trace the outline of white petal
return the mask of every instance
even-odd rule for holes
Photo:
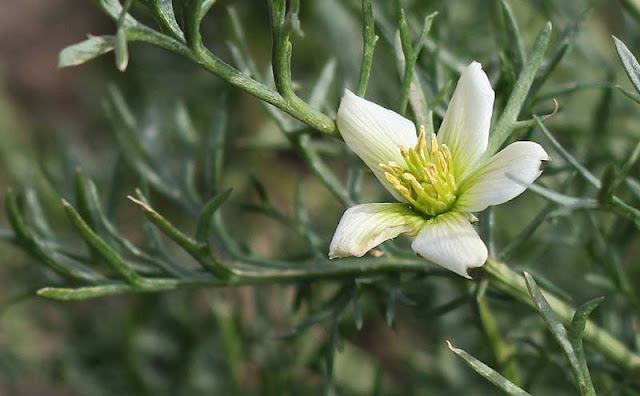
[[[488,250],[469,221],[468,214],[457,212],[450,212],[429,220],[412,243],[412,248],[417,254],[466,278],[471,279],[467,271],[468,269],[482,266],[488,257]]]
[[[446,144],[450,149],[454,164],[456,180],[462,180],[475,162],[480,158],[487,148],[490,125],[495,94],[486,75],[479,62],[472,62],[461,75],[438,133],[438,142]]]
[[[549,156],[539,144],[528,141],[519,141],[511,144],[479,166],[471,173],[459,188],[459,194],[455,210],[474,212],[481,211],[492,205],[497,205],[508,201],[516,197],[526,190],[541,174],[541,161],[549,160]]]
[[[345,211],[339,223],[330,245],[329,258],[353,256],[360,257],[381,243],[404,233],[415,235],[426,222],[424,218],[416,213],[408,204],[396,203],[374,203],[357,205]]]
[[[398,146],[402,145],[406,148],[415,146],[417,142],[416,129],[413,123],[400,115],[392,111],[357,96],[346,89],[339,107],[336,119],[339,130],[345,142],[352,151],[359,156],[388,190],[400,201],[405,201],[384,177],[384,172],[379,168],[379,164],[394,161],[404,167],[405,163]]]

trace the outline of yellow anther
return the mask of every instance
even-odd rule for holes
[[[390,173],[386,172],[388,173],[385,173],[385,177],[396,189],[402,185],[402,184],[398,178]]]
[[[394,169],[391,166],[383,164],[379,164],[378,166],[387,173],[391,174],[395,173]]]
[[[434,161],[438,151],[438,147],[437,138],[435,134],[432,134],[431,137],[431,146],[430,148],[432,160]]]
[[[424,192],[424,190],[414,175],[409,173],[405,173],[404,172],[403,177],[405,180],[410,182],[412,187],[417,193]]]
[[[408,153],[406,149],[403,145],[399,144],[398,146],[402,156],[406,159],[408,157]]]
[[[451,153],[447,145],[442,143],[440,151],[442,152],[444,156],[448,161],[451,160]]]
[[[400,165],[393,161],[392,161],[388,163],[388,166],[396,172],[400,174],[401,174],[405,171],[404,170]]]
[[[424,169],[429,180],[434,187],[438,182],[437,174],[437,170],[434,164],[429,164],[428,166],[424,167]]]
[[[413,203],[416,201],[412,198],[411,193],[408,188],[402,185],[400,185],[395,186],[395,187],[398,192],[409,201]]]
[[[417,143],[416,146],[416,152],[421,155],[424,151],[426,147],[426,130],[424,126],[420,124],[420,130]]]
[[[404,160],[399,163],[394,161],[378,165],[383,172],[386,179],[393,187],[408,203],[427,216],[436,216],[450,210],[456,199],[457,190],[453,170],[453,163],[450,149],[444,144],[439,146],[436,134],[431,134],[430,146],[427,146],[425,126],[420,126],[417,141],[414,147],[406,147],[401,144],[397,145]]]
[[[440,150],[438,153],[437,159],[441,169],[445,174],[448,173],[448,168],[447,163],[443,154]]]

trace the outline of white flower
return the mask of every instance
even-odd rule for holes
[[[400,202],[363,204],[350,208],[343,214],[330,246],[329,258],[361,256],[382,242],[402,234],[416,237],[411,246],[417,254],[468,279],[467,269],[482,266],[488,257],[487,249],[470,222],[476,217],[471,214],[508,201],[521,194],[541,173],[541,161],[550,159],[544,149],[537,143],[526,141],[515,142],[487,160],[482,157],[487,148],[494,97],[494,92],[479,63],[473,61],[461,76],[437,136],[426,137],[422,126],[418,137],[413,123],[396,113],[359,97],[347,90],[342,99],[337,116],[337,124],[346,144],[363,160],[384,186]]]

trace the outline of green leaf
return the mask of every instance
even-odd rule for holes
[[[599,179],[597,178],[588,170],[556,140],[551,133],[546,127],[540,117],[534,116],[534,118],[538,124],[540,129],[549,141],[553,147],[560,155],[564,159],[575,168],[582,177],[583,177],[596,188],[599,189],[601,188],[601,184]]]
[[[635,57],[623,42],[616,37],[612,36],[614,40],[615,47],[621,60],[626,73],[638,93],[640,93],[640,65]]]
[[[582,366],[574,350],[568,334],[564,326],[543,295],[530,273],[524,272],[524,275],[528,290],[536,308],[540,313],[552,334],[554,338],[560,346],[568,360],[572,369],[582,395],[595,395],[595,392],[589,392],[590,380],[586,379],[583,373]]]
[[[144,0],[144,2],[152,11],[163,29],[171,33],[173,37],[181,41],[185,41],[184,33],[181,30],[176,19],[173,7],[172,0]]]
[[[614,191],[617,186],[619,177],[619,173],[617,168],[615,164],[610,163],[607,167],[602,177],[601,188],[598,193],[598,201],[603,204],[607,204],[611,202],[613,198]]]
[[[116,294],[126,293],[132,291],[130,286],[123,284],[118,285],[103,285],[78,288],[64,288],[48,287],[37,290],[37,295],[50,299],[66,301],[81,300]]]
[[[97,57],[114,50],[115,46],[115,36],[90,36],[87,40],[72,45],[65,48],[59,53],[58,62],[58,67],[62,68],[67,67],[81,65]]]
[[[599,206],[598,201],[592,198],[580,198],[566,195],[549,189],[537,184],[533,184],[528,187],[531,191],[540,195],[548,200],[573,210],[578,209],[597,209]],[[518,179],[512,178],[515,182],[520,182]]]
[[[181,190],[177,187],[176,182],[158,171],[159,168],[154,163],[151,156],[140,141],[137,135],[137,131],[141,129],[138,123],[121,93],[115,86],[109,86],[109,98],[104,104],[104,109],[116,141],[128,165],[132,168],[147,182],[159,191],[176,202],[182,202],[184,197]]]
[[[94,3],[113,20],[117,21],[121,18],[123,11],[123,7],[121,3],[117,0],[93,0]],[[144,26],[141,24],[127,13],[122,19],[121,26],[128,27],[140,27]]]
[[[200,26],[203,19],[213,5],[215,4],[216,0],[184,0],[179,3],[182,7],[183,23],[183,30],[187,44],[192,48],[194,48],[202,46],[200,31]]]
[[[146,279],[144,285],[129,285],[121,283],[107,284],[93,286],[74,288],[68,288],[46,287],[38,290],[37,295],[52,299],[67,301],[74,300],[81,300],[100,297],[104,296],[128,293],[155,292],[173,290],[180,286],[180,281],[172,279]],[[193,281],[195,285],[202,282]]]
[[[580,365],[583,377],[585,381],[586,388],[592,392],[587,394],[595,396],[595,391],[593,387],[584,352],[582,338],[587,321],[591,313],[602,301],[605,297],[599,297],[591,300],[578,307],[574,315],[569,329],[568,336]]]
[[[505,51],[510,55],[509,57],[513,66],[512,68],[518,73],[526,62],[526,56],[520,31],[517,24],[516,19],[510,6],[505,0],[501,0],[499,4],[503,14],[505,22],[505,29],[509,39],[508,41],[509,45],[508,51]]]
[[[321,105],[327,102],[327,96],[334,80],[337,62],[334,58],[330,58],[325,64],[312,90],[307,103],[313,108],[320,109]]]
[[[91,269],[81,264],[64,259],[48,248],[47,243],[42,241],[34,236],[26,223],[20,208],[16,195],[10,190],[5,197],[5,204],[7,216],[14,233],[13,241],[20,246],[30,255],[57,273],[64,277],[81,281],[93,283],[105,279],[102,275]]]
[[[135,286],[139,286],[143,284],[144,280],[128,263],[124,261],[120,255],[92,230],[79,214],[68,202],[63,199],[62,202],[65,212],[73,225],[87,243],[115,270],[130,284]]]
[[[502,114],[496,123],[490,135],[489,146],[484,155],[489,156],[496,153],[510,136],[514,130],[514,125],[524,104],[537,72],[543,60],[544,56],[552,31],[552,26],[550,22],[547,22],[539,33],[530,52],[527,57],[528,61],[524,66],[509,97],[506,105]]]
[[[620,86],[616,86],[617,89],[628,98],[635,102],[636,104],[640,104],[640,95],[636,93],[630,91],[625,88]]]
[[[538,90],[546,81],[550,75],[564,57],[576,39],[581,28],[588,19],[591,14],[592,9],[586,9],[572,25],[565,29],[558,40],[558,43],[554,52],[550,60],[543,65],[539,74],[532,85],[531,91],[535,94]]]
[[[530,394],[517,386],[490,367],[468,353],[462,349],[456,348],[447,340],[447,345],[452,352],[461,358],[475,371],[508,395],[521,396],[531,396]]]
[[[358,85],[356,92],[358,96],[364,97],[369,79],[373,56],[378,37],[375,33],[375,29],[373,11],[371,3],[371,0],[362,0],[363,26],[363,56],[361,64]]]
[[[199,243],[181,231],[152,208],[140,190],[136,190],[138,199],[128,196],[128,198],[142,209],[144,215],[148,219],[166,235],[183,249],[205,268],[219,278],[226,279],[232,275],[232,271],[225,265],[214,258],[210,253],[206,245]]]
[[[204,207],[198,219],[196,235],[195,234],[196,240],[208,244],[213,217],[216,212],[219,208],[228,198],[232,192],[232,188],[230,188],[218,194],[217,194],[208,201]]]
[[[122,27],[117,30],[115,42],[115,60],[116,66],[119,71],[124,72],[128,65],[129,60],[129,56],[127,40],[126,31],[124,27]]]
[[[278,338],[284,339],[293,337],[299,334],[307,328],[328,318],[333,317],[341,312],[348,304],[354,294],[354,289],[352,283],[344,286],[334,294],[332,298],[320,308],[313,312],[306,318],[298,323],[285,333],[278,335]]]

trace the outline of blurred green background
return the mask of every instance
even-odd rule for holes
[[[310,300],[299,310],[293,309],[296,292],[292,284],[109,297],[82,302],[58,303],[33,296],[36,289],[60,280],[8,242],[0,244],[0,395],[77,395],[322,394],[449,395],[492,395],[498,392],[446,349],[446,338],[490,364],[491,352],[465,296],[466,286],[456,280],[412,279],[402,283],[402,292],[416,304],[398,303],[392,328],[385,322],[386,289],[368,289],[361,303],[365,326],[358,332],[349,306],[339,323],[343,351],[336,354],[332,380],[327,375],[327,339],[331,323],[316,324],[292,339],[278,339],[340,286],[329,282],[309,285]],[[145,127],[140,133],[149,150],[166,159],[168,168],[182,166],[170,118],[183,107],[192,116],[195,140],[219,120],[220,112],[229,115],[224,185],[234,188],[233,203],[226,208],[233,219],[233,232],[256,251],[270,256],[289,257],[304,253],[304,238],[273,220],[245,208],[259,199],[252,187],[252,176],[263,183],[274,206],[293,214],[296,179],[305,179],[305,199],[311,222],[327,244],[344,209],[310,173],[256,100],[178,56],[146,45],[131,44],[131,62],[126,73],[116,71],[111,53],[79,68],[57,69],[57,52],[89,35],[112,34],[116,28],[90,1],[46,0],[4,0],[0,20],[0,190],[37,191],[59,239],[79,248],[56,197],[73,198],[72,174],[78,168],[95,180],[112,215],[133,241],[144,240],[138,211],[126,198],[141,182],[123,162],[101,105],[110,86],[118,87]],[[545,20],[553,21],[554,33],[548,54],[552,55],[565,33],[575,30],[567,55],[531,101],[536,114],[550,113],[555,96],[561,109],[547,124],[559,140],[591,170],[600,174],[609,161],[622,162],[640,136],[638,107],[615,90],[615,84],[630,87],[614,49],[611,34],[623,40],[635,54],[640,44],[640,25],[618,1],[511,0],[511,5],[528,49]],[[556,285],[554,289],[578,303],[599,295],[609,296],[593,317],[637,349],[637,312],[607,279],[604,263],[613,249],[637,287],[637,233],[633,225],[612,216],[580,213],[548,220],[508,263],[514,267],[525,268]],[[435,71],[456,80],[443,63],[465,65],[474,59],[483,63],[497,92],[497,109],[503,105],[513,80],[500,70],[506,56],[503,37],[496,16],[496,1],[406,1],[401,2],[415,28],[426,14],[438,10],[433,36],[440,51],[422,51],[420,76],[430,88]],[[343,87],[353,88],[357,82],[362,43],[359,3],[349,0],[302,0],[301,19],[305,36],[294,38],[293,73],[297,91],[304,98],[327,61],[336,59],[337,80],[321,110],[335,113]],[[533,311],[497,294],[492,296],[500,328],[518,348],[518,359],[532,394],[576,394],[557,348]],[[235,7],[246,30],[251,52],[261,71],[268,68],[271,44],[266,1],[218,1],[203,24],[206,44],[223,59],[233,62],[226,40],[233,40],[227,7]],[[382,36],[376,50],[367,98],[395,109],[400,87],[391,46]],[[545,205],[545,200],[528,193],[496,210],[498,246],[506,245]],[[590,363],[596,385],[611,395],[638,394],[637,378],[627,378],[596,355]],[[326,154],[338,176],[345,177],[350,160],[339,142],[327,142]],[[394,2],[374,1],[379,29],[396,29]],[[171,220],[189,230],[194,224],[158,193],[153,201]],[[568,174],[565,164],[552,153],[553,162],[543,182],[558,189]],[[362,200],[374,203],[386,197],[369,174],[365,176]],[[569,190],[578,195],[587,187],[572,180]],[[521,133],[549,147],[537,131]],[[146,23],[143,6],[133,5]],[[0,216],[1,227],[7,230],[6,217]]]

